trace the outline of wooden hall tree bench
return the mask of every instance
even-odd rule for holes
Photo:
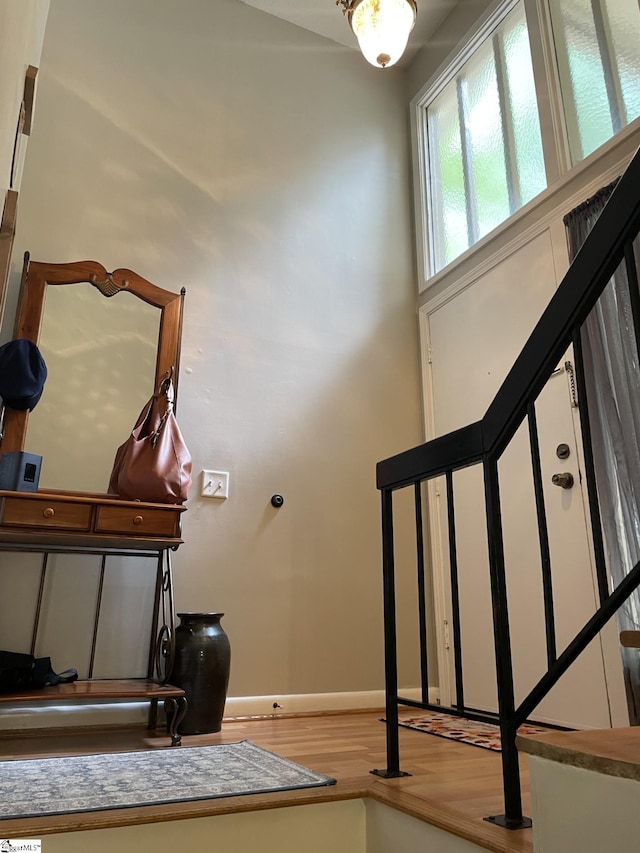
[[[36,653],[41,612],[46,612],[47,561],[51,554],[97,555],[101,558],[86,680],[0,696],[0,704],[16,701],[43,702],[77,700],[130,698],[150,701],[149,727],[155,727],[158,701],[164,701],[171,744],[179,744],[178,727],[187,709],[184,691],[169,684],[174,655],[174,613],[170,554],[182,543],[180,518],[184,505],[125,500],[112,494],[63,490],[64,476],[82,471],[86,463],[81,450],[90,443],[81,429],[76,434],[69,428],[78,422],[87,423],[86,412],[100,412],[103,431],[90,440],[104,449],[108,460],[113,458],[121,428],[109,416],[117,410],[123,382],[134,376],[141,381],[134,388],[158,389],[167,373],[173,377],[175,410],[178,390],[184,291],[174,292],[161,288],[126,267],[110,272],[97,261],[84,260],[67,263],[35,262],[26,252],[13,334],[14,339],[27,339],[37,346],[48,345],[51,355],[61,355],[60,339],[72,338],[80,326],[91,329],[91,359],[83,360],[79,374],[86,384],[73,380],[78,361],[49,360],[45,394],[49,394],[45,431],[38,432],[35,418],[28,436],[30,410],[5,406],[0,427],[0,454],[24,452],[30,441],[38,441],[38,456],[64,463],[52,469],[61,488],[32,490],[24,477],[21,490],[0,490],[0,552],[28,552],[42,554],[39,587],[35,597],[30,654]],[[92,679],[104,580],[112,565],[111,556],[154,558],[157,565],[146,676],[142,678]],[[110,306],[127,303],[127,314],[135,320],[126,335]],[[142,348],[128,349],[124,372],[116,356],[142,340]],[[14,601],[2,580],[4,573],[0,565],[0,589],[4,601]],[[110,405],[96,408],[95,388]],[[48,328],[62,333],[47,340]],[[63,445],[51,440],[63,436]],[[147,337],[142,336],[142,325],[148,329]]]

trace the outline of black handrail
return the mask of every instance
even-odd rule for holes
[[[631,290],[638,285],[631,243],[640,231],[640,151],[636,153],[482,419],[470,425],[379,462],[376,471],[377,487],[381,491],[382,513],[387,743],[387,769],[375,772],[385,776],[406,775],[399,768],[398,705],[427,708],[499,723],[501,734],[505,814],[486,818],[511,830],[532,825],[522,814],[516,735],[517,729],[640,583],[640,563],[634,567],[613,592],[609,593],[591,445],[587,395],[581,353],[580,329],[621,262],[628,264]],[[429,705],[423,665],[422,702],[398,697],[393,528],[393,491],[413,484],[416,496],[423,481],[446,475],[451,574],[454,605],[454,639],[456,674],[456,704],[451,708]],[[556,647],[549,549],[538,453],[535,402],[567,348],[573,344],[575,353],[590,516],[600,607],[559,656]],[[548,670],[519,706],[515,706],[498,471],[498,461],[524,419],[528,418],[544,595]],[[461,630],[456,615],[457,577],[452,472],[476,464],[483,465],[499,714],[484,713],[464,706],[459,647]],[[640,328],[640,298],[632,294],[638,309],[633,321]],[[421,638],[421,656],[426,656],[426,643]]]
[[[412,484],[417,480],[423,480],[465,467],[480,461],[484,452],[482,420],[421,445],[378,463],[376,473],[378,489],[397,488]]]

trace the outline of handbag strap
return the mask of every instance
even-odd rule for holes
[[[174,369],[172,365],[162,379],[157,394],[159,396],[163,394],[167,397],[168,402],[173,406],[174,400],[174,388],[172,378]]]
[[[150,445],[155,448],[163,428],[173,410],[174,394],[172,379],[173,367],[171,367],[162,379],[159,389],[154,396],[155,400],[159,400],[162,396],[166,398],[166,407],[155,430],[149,436]]]

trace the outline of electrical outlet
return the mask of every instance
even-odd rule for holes
[[[202,475],[201,496],[212,498],[225,499],[229,497],[229,472],[209,470],[203,470]]]

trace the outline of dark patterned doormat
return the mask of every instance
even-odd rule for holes
[[[401,726],[445,738],[496,751],[501,751],[501,744],[499,727],[493,724],[470,720],[466,718],[438,712],[425,712],[419,716],[401,717],[399,722]],[[528,723],[524,723],[518,730],[518,734],[542,734],[547,733],[553,729]]]
[[[335,779],[315,772],[247,741],[237,743],[195,747],[182,747],[119,753],[4,761],[0,762],[0,819],[7,819],[103,810],[283,791],[335,784]]]

